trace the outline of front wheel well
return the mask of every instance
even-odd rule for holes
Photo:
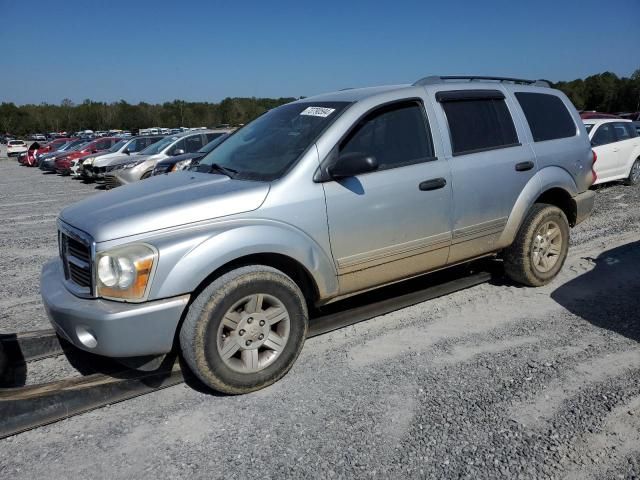
[[[218,268],[203,280],[193,292],[193,299],[212,282],[217,278],[232,270],[245,266],[252,265],[262,265],[274,268],[282,272],[291,278],[298,286],[301,290],[309,307],[313,306],[319,297],[319,293],[313,277],[304,266],[294,259],[285,255],[273,253],[260,253],[249,255],[235,259]]]
[[[553,205],[559,208],[564,212],[571,227],[575,226],[577,217],[577,208],[575,202],[569,192],[561,188],[553,188],[544,192],[536,199],[534,203],[543,203]]]

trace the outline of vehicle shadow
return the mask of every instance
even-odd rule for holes
[[[640,343],[640,302],[637,297],[640,290],[640,240],[628,244],[605,251],[596,258],[585,257],[585,259],[595,263],[595,268],[579,276],[558,288],[551,294],[551,298],[572,313],[582,318],[597,327],[607,329]]]

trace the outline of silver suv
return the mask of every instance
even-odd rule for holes
[[[81,349],[116,358],[163,355],[178,347],[187,364],[206,385],[223,392],[243,393],[266,387],[286,374],[301,351],[308,329],[308,309],[374,288],[487,255],[502,254],[507,275],[524,286],[540,286],[552,281],[562,267],[567,254],[570,228],[587,217],[593,206],[593,157],[585,127],[567,97],[543,82],[496,78],[428,77],[411,84],[346,90],[301,100],[271,110],[244,127],[203,158],[195,170],[160,176],[84,200],[63,210],[59,219],[60,258],[44,265],[40,289],[51,321],[58,333]]]

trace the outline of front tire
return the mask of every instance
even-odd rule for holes
[[[282,378],[290,369],[301,351],[308,329],[308,313],[304,296],[293,280],[279,270],[267,266],[253,265],[232,270],[215,280],[199,294],[191,305],[180,331],[180,347],[186,363],[199,379],[212,389],[229,394],[243,394],[264,388]]]
[[[637,158],[633,164],[630,170],[629,176],[625,179],[624,183],[629,186],[637,185],[640,181],[640,158]]]
[[[555,206],[540,203],[533,205],[520,228],[514,242],[505,250],[504,261],[505,272],[510,279],[527,286],[542,286],[552,281],[560,271],[567,257],[569,241],[569,225],[565,213]]]

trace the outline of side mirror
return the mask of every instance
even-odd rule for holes
[[[98,153],[98,149],[94,149],[93,148],[92,153]]]
[[[341,178],[352,177],[357,175],[374,171],[378,169],[378,163],[374,156],[359,152],[340,155],[336,164],[330,167],[328,171],[332,178]]]
[[[124,154],[129,155],[130,155],[130,152],[128,148],[125,148],[123,151]]]
[[[182,149],[176,149],[173,154],[175,156],[182,155],[186,152]]]

